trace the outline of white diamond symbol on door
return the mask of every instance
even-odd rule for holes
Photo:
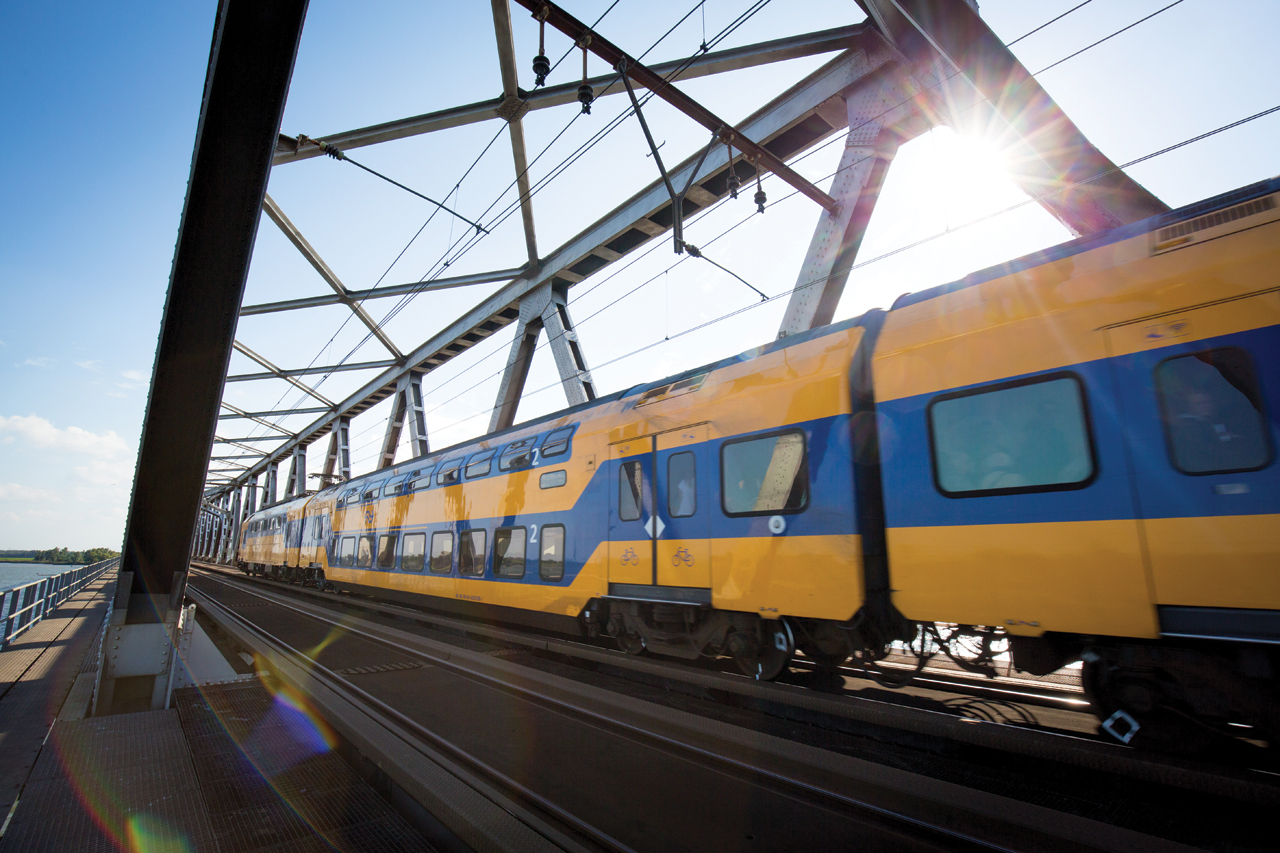
[[[644,528],[651,539],[659,538],[666,526],[659,517],[653,516],[648,519],[644,524]],[[657,529],[655,535],[654,527],[655,521]]]

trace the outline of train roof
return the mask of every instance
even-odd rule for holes
[[[1200,216],[1213,211],[1245,202],[1280,191],[1280,177],[1274,177],[1161,214],[1111,229],[1082,237],[972,273],[962,279],[900,296],[892,305],[891,311],[923,302],[1005,276],[1148,233],[1171,224]]]

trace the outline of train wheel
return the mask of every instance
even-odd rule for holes
[[[758,637],[744,631],[735,631],[728,639],[728,649],[739,668],[744,674],[761,681],[772,681],[782,673],[790,661],[795,651],[795,641],[790,627],[784,619],[770,621],[762,620],[759,626]]]

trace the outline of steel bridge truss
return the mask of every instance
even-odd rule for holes
[[[627,75],[634,86],[663,98],[733,146],[714,144],[681,162],[545,257],[539,254],[522,121],[527,112],[576,102],[576,82],[527,92],[518,89],[509,0],[491,0],[503,91],[497,99],[327,136],[324,141],[345,150],[498,118],[507,122],[516,174],[528,261],[523,267],[362,291],[349,290],[269,195],[262,209],[319,274],[332,294],[241,307],[241,316],[345,304],[387,351],[384,360],[297,369],[279,368],[237,340],[234,348],[262,367],[264,372],[227,376],[231,382],[282,379],[312,398],[307,407],[249,413],[223,402],[219,421],[249,420],[274,434],[215,439],[215,449],[232,447],[243,454],[211,457],[196,555],[225,560],[234,550],[239,523],[257,509],[306,491],[306,448],[328,435],[321,485],[350,478],[350,427],[353,417],[394,396],[377,465],[391,467],[406,425],[415,457],[429,451],[421,384],[423,376],[510,325],[516,327],[489,424],[490,433],[513,426],[534,351],[544,329],[569,406],[595,399],[596,389],[567,305],[571,288],[729,195],[730,162],[744,185],[758,174],[775,173],[818,204],[817,225],[779,328],[779,338],[831,322],[893,158],[902,144],[940,125],[998,135],[1019,186],[1076,236],[1163,213],[1165,205],[1122,172],[1087,140],[971,7],[934,0],[859,0],[870,19],[862,24],[705,54],[691,61],[646,67],[558,7],[541,0],[515,1]],[[838,55],[734,127],[719,119],[663,78],[685,64],[680,81],[826,52]],[[401,349],[361,306],[364,300],[503,281],[497,291],[412,350]],[[828,190],[817,188],[789,170],[786,163],[842,131],[846,137],[840,166]],[[335,370],[375,370],[379,373],[339,402],[327,398],[300,378]],[[320,148],[281,135],[272,164],[279,166],[321,155]],[[319,416],[300,431],[291,432],[266,419],[295,413]],[[611,75],[587,80],[596,97],[626,92]],[[287,459],[290,465],[282,495],[277,494],[277,468]],[[688,187],[677,213],[667,186]]]

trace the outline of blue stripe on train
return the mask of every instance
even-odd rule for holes
[[[1130,356],[1092,361],[878,404],[887,527],[955,526],[1123,519],[1136,517],[1135,492],[1141,488],[1143,515],[1149,518],[1280,513],[1280,479],[1275,462],[1257,473],[1189,477],[1173,468],[1165,442],[1151,374],[1156,364],[1171,356],[1226,346],[1240,346],[1250,351],[1268,403],[1273,446],[1280,445],[1276,416],[1280,403],[1280,379],[1274,366],[1280,363],[1280,329],[1272,327],[1155,349]],[[949,499],[935,488],[926,413],[929,402],[940,395],[1064,370],[1078,376],[1084,386],[1096,453],[1097,478],[1084,489]],[[1250,488],[1236,500],[1222,501],[1212,485],[1224,482],[1247,482]],[[1126,458],[1125,422],[1130,430],[1134,477],[1129,477],[1130,463]],[[1116,405],[1119,399],[1125,401],[1123,414]]]

